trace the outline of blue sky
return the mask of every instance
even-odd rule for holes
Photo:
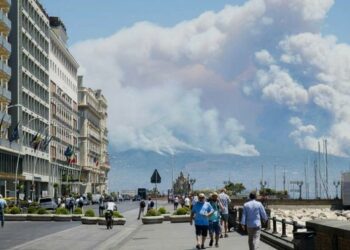
[[[329,143],[329,153],[339,156],[350,156],[350,94],[348,86],[350,79],[350,33],[348,29],[350,2],[345,0],[295,0],[291,1],[273,0],[226,1],[222,0],[139,1],[91,0],[41,0],[50,15],[61,16],[68,30],[70,48],[79,63],[87,85],[102,89],[110,103],[109,118],[111,145],[119,151],[134,149],[150,150],[160,153],[192,150],[214,154],[234,154],[244,156],[258,156],[270,150],[281,150],[281,145],[298,149],[317,150],[317,142],[326,138]]]
[[[228,4],[242,4],[246,0],[179,0],[175,1],[153,0],[144,1],[136,0],[121,1],[119,0],[101,0],[97,5],[95,0],[60,0],[56,1],[48,0],[40,0],[50,15],[56,15],[61,17],[66,24],[70,38],[69,43],[71,44],[83,40],[108,36],[125,27],[132,26],[135,22],[144,21],[148,21],[167,26],[171,26],[179,22],[193,18],[208,10],[214,11],[218,11]],[[350,34],[347,23],[350,23],[350,17],[348,13],[350,9],[350,2],[346,0],[337,0],[335,4],[330,11],[323,27],[324,32],[330,34],[335,34],[341,42],[350,42]]]

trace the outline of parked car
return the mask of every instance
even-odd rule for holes
[[[123,202],[124,200],[123,196],[120,194],[119,193],[118,200],[119,202]]]
[[[139,195],[135,195],[132,200],[133,201],[140,201],[141,199],[141,197]]]
[[[44,198],[40,198],[39,201],[39,206],[46,209],[51,210],[55,210],[58,206],[54,199],[55,198],[50,197],[46,197]]]

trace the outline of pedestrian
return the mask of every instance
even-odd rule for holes
[[[205,196],[202,192],[199,196],[199,200],[193,207],[191,212],[190,221],[190,225],[194,224],[193,223],[193,218],[195,222],[196,242],[196,248],[199,249],[205,249],[205,240],[207,236],[209,227],[209,218],[214,212],[213,208],[212,207],[209,203],[205,201]]]
[[[61,207],[61,203],[62,201],[60,197],[57,198],[57,203],[58,207]]]
[[[150,196],[149,198],[147,207],[147,211],[149,211],[149,210],[154,208],[154,202]]]
[[[231,201],[229,197],[226,193],[226,189],[224,187],[221,191],[221,192],[218,197],[223,207],[221,211],[221,226],[223,226],[224,233],[224,237],[228,237],[228,233],[227,235],[228,229],[228,223],[229,215],[228,206]],[[223,237],[222,233],[221,235],[221,239]]]
[[[174,210],[178,210],[177,209],[179,203],[179,199],[178,196],[175,196],[174,203]]]
[[[214,241],[214,233],[215,235],[215,247],[219,247],[219,237],[221,232],[220,221],[220,211],[223,207],[221,203],[218,199],[218,195],[215,191],[211,196],[211,198],[209,202],[212,207],[214,211],[214,213],[210,216],[209,221],[209,229],[210,241],[209,246],[212,246]]]
[[[104,197],[101,195],[99,199],[99,216],[102,217],[103,217],[103,215],[105,207]]]
[[[192,199],[192,205],[191,203],[192,207],[196,204],[197,201],[198,203],[198,196],[199,195],[195,194]]]
[[[249,196],[250,200],[250,201],[246,202],[243,207],[243,213],[241,222],[243,229],[243,230],[247,229],[248,235],[248,240],[249,248],[250,250],[254,250],[258,249],[259,241],[260,241],[261,225],[261,220],[262,220],[267,223],[268,218],[265,210],[261,202],[257,201],[256,200],[256,194],[255,192],[251,192]]]
[[[68,199],[68,203],[67,203],[69,211],[71,212],[69,213],[73,213],[74,209],[74,199],[71,195]]]
[[[1,227],[4,227],[4,211],[6,206],[7,208],[7,203],[5,199],[3,199],[3,197],[0,193],[0,215]]]
[[[140,218],[142,213],[142,217],[144,214],[144,210],[146,206],[146,204],[144,200],[143,199],[140,201],[139,208],[138,221]]]
[[[191,204],[190,199],[187,195],[184,201],[184,206],[189,209],[190,207],[190,202]]]

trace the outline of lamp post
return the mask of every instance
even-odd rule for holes
[[[24,137],[24,133],[22,131],[22,135],[19,139],[19,147],[17,159],[16,165],[15,176],[15,204],[17,204],[17,195],[18,175],[19,161],[20,155],[22,151]],[[24,125],[26,126],[31,125],[29,124],[35,120],[39,119],[39,117],[35,117],[31,119]],[[17,108],[22,107],[24,107],[20,104],[14,104],[16,105],[12,105],[8,106],[8,108],[17,107]],[[19,121],[18,126],[20,123]]]
[[[189,190],[193,192],[193,185],[195,184],[196,180],[195,178],[191,178],[189,181],[191,189]]]
[[[340,184],[340,181],[333,181],[333,185],[335,186],[336,190],[336,199],[339,199],[338,194],[338,188]]]

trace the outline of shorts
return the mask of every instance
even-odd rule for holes
[[[213,234],[216,233],[214,234],[219,235],[221,231],[221,229],[218,221],[212,222],[214,221],[210,221],[209,224],[209,233],[211,234]]]
[[[209,226],[207,225],[195,225],[196,235],[199,236],[207,237],[208,231]]]
[[[227,222],[229,218],[229,214],[221,214],[221,219],[222,221],[226,221]]]

